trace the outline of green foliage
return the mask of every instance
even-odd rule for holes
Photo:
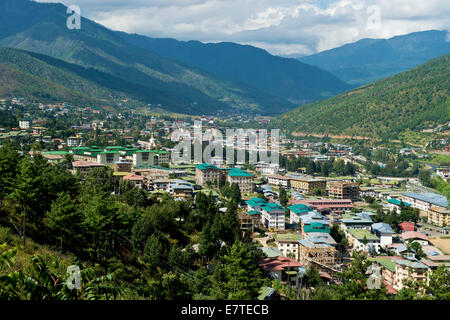
[[[270,124],[275,127],[282,127],[289,131],[321,133],[354,136],[361,136],[389,140],[408,129],[415,131],[420,131],[430,125],[442,124],[450,120],[450,101],[448,97],[448,93],[450,74],[450,55],[445,55],[404,73],[363,86],[333,98],[298,108],[280,117]],[[333,119],[332,123],[328,119]]]
[[[260,288],[264,283],[262,279],[262,272],[256,264],[256,256],[254,250],[251,245],[236,241],[232,246],[227,248],[225,252],[220,258],[214,272],[214,285],[216,297],[218,299],[247,300],[256,298]]]

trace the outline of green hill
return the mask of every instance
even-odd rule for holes
[[[377,81],[332,98],[298,108],[281,116],[274,120],[273,125],[290,131],[325,134],[387,138],[393,138],[406,130],[419,131],[433,125],[444,123],[450,120],[450,100],[449,96],[450,82],[450,55],[444,55],[413,69],[389,78]]]

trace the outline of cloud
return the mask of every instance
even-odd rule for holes
[[[255,45],[265,49],[274,54],[288,55],[295,54],[308,54],[328,49],[364,38],[387,38],[402,34],[433,29],[450,30],[450,1],[444,0],[413,1],[407,0],[230,0],[54,0],[37,0],[41,2],[61,2],[67,5],[75,4],[81,7],[83,15],[112,29],[141,34],[156,37],[170,37],[182,40],[199,40],[205,42],[234,41],[239,43]]]

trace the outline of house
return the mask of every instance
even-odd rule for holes
[[[274,258],[265,258],[258,261],[258,266],[264,270],[271,278],[279,280],[282,284],[287,285],[293,287],[299,287],[299,278],[300,269],[304,267],[302,264],[291,258],[279,256]]]
[[[119,158],[119,160],[114,163],[114,171],[117,172],[121,173],[126,172],[131,172],[132,164],[130,161],[123,158]]]
[[[371,225],[372,227],[373,222],[369,215],[362,213],[357,213],[353,214],[346,214],[342,215],[341,224],[341,226],[344,232],[347,232],[347,230],[352,229],[360,229],[371,230]]]
[[[380,244],[380,238],[372,233],[366,229],[358,229],[352,228],[347,230],[347,238],[350,245],[352,246],[353,250],[368,252],[379,252]]]
[[[23,119],[19,120],[19,128],[22,130],[28,130],[30,128],[32,121],[28,119]]]
[[[395,233],[392,228],[388,224],[384,223],[373,223],[371,227],[373,233],[379,237],[380,239],[380,246],[384,246],[392,244],[392,238]]]
[[[286,233],[288,234],[278,234],[276,240],[277,246],[283,256],[290,257],[292,254],[292,257],[298,261],[299,257],[298,248],[298,242],[300,239],[300,235],[291,233]]]
[[[421,244],[422,245],[427,245],[429,244],[429,240],[427,236],[423,233],[415,231],[406,231],[408,232],[404,232],[400,235],[403,241],[404,242],[408,241],[409,242],[417,242]]]
[[[359,187],[359,183],[355,182],[337,181],[329,181],[327,184],[328,196],[339,199],[349,199],[355,201],[359,199],[359,195],[360,191]]]
[[[171,181],[168,185],[166,191],[172,195],[175,199],[181,199],[186,200],[192,198],[194,189],[192,185],[192,184],[189,183],[183,180],[174,180],[176,181]]]
[[[67,146],[70,147],[78,147],[82,145],[82,138],[80,137],[76,137],[72,136],[67,138]]]

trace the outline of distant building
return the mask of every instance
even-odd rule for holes
[[[83,177],[87,177],[91,169],[97,167],[101,167],[104,165],[96,163],[80,160],[72,162],[73,170],[75,172],[76,172],[80,173]]]
[[[28,119],[23,119],[19,121],[19,128],[23,130],[28,130],[30,128],[31,124],[32,121]]]
[[[355,201],[359,199],[359,195],[360,191],[359,187],[359,183],[355,182],[337,181],[330,181],[327,183],[328,191],[328,196],[333,197],[339,199],[349,199],[353,201]]]
[[[442,227],[449,227],[450,225],[450,210],[435,206],[431,206],[428,212],[428,222],[436,225]]]
[[[450,178],[450,167],[440,167],[436,169],[436,174],[443,178],[444,179]]]
[[[290,186],[290,182],[291,178],[289,177],[278,175],[270,175],[272,176],[268,176],[268,182],[270,185],[281,186],[285,188],[289,188]]]
[[[321,194],[325,195],[326,194],[327,182],[325,179],[317,179],[306,177],[302,178],[298,177],[297,178],[293,178],[290,180],[291,186],[291,188],[297,191],[303,192],[305,193],[312,194],[317,190],[321,192]]]

